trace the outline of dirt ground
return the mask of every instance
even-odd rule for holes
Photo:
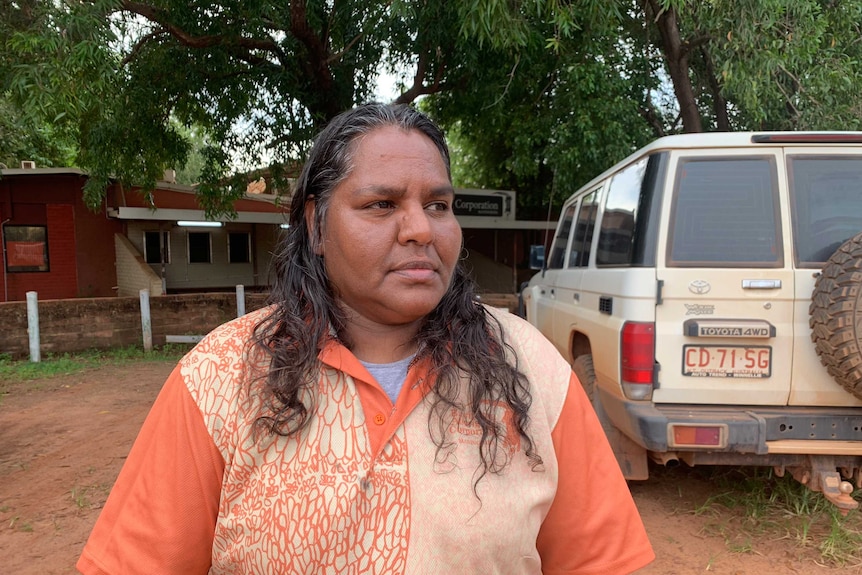
[[[8,574],[75,574],[74,564],[151,403],[173,366],[168,363],[138,363],[120,368],[101,368],[72,375],[13,385],[0,406],[0,572]],[[818,553],[812,546],[802,547],[796,538],[767,535],[737,539],[730,531],[732,524],[717,520],[711,513],[695,514],[716,488],[693,473],[676,470],[630,486],[657,554],[657,561],[639,573],[646,575],[675,575],[708,573],[733,575],[862,573],[860,566],[841,569],[818,566]]]

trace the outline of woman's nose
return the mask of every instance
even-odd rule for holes
[[[398,237],[399,243],[405,244],[410,242],[414,242],[423,245],[431,243],[433,239],[433,232],[430,219],[423,206],[406,206],[400,218],[399,224]]]

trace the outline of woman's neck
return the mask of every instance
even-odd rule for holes
[[[422,324],[421,320],[407,324],[399,325],[385,325],[376,323],[348,312],[349,316],[345,328],[346,339],[352,352],[358,359],[370,363],[391,363],[408,357],[416,353],[418,347],[415,337]]]

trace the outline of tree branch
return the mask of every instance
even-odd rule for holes
[[[355,35],[350,41],[343,49],[336,53],[332,54],[327,58],[326,63],[327,64],[340,60],[346,53],[350,51],[353,46],[362,38],[366,35],[365,30]]]
[[[655,107],[648,99],[639,109],[640,114],[652,128],[656,138],[661,137],[666,135],[664,128],[656,112]]]
[[[684,40],[680,45],[680,51],[683,56],[686,56],[696,49],[707,44],[712,38],[709,34],[702,34],[693,38]]]
[[[351,39],[343,49],[338,52],[331,55],[327,60],[327,64],[340,60],[346,53],[350,51],[355,44],[361,39],[367,35],[367,27],[373,27],[375,23],[371,20],[366,20],[363,24],[363,29]],[[328,42],[329,35],[328,31],[330,26],[328,25],[324,36]],[[392,5],[392,0],[388,0],[384,5],[388,7]],[[333,12],[330,14],[334,14],[334,10]]]
[[[122,7],[128,11],[136,14],[152,22],[159,24],[168,33],[186,46],[196,48],[206,48],[221,45],[229,45],[242,47],[251,50],[261,50],[273,52],[278,52],[278,45],[270,38],[264,40],[234,36],[228,37],[221,35],[194,36],[171,22],[167,16],[167,11],[142,3],[122,0]]]
[[[498,98],[492,103],[484,107],[486,109],[494,106],[501,102],[507,93],[512,82],[514,80],[515,72],[520,62],[520,54],[516,55],[516,60],[511,70],[508,75],[508,80],[506,85],[504,89]]]
[[[394,103],[399,104],[403,104],[412,102],[421,95],[433,94],[444,90],[448,88],[447,84],[441,81],[443,75],[446,69],[445,62],[442,61],[439,46],[436,50],[438,59],[440,63],[435,74],[435,77],[430,85],[424,84],[424,79],[427,71],[429,54],[426,49],[419,53],[419,59],[417,64],[417,68],[412,86],[396,98]]]
[[[136,58],[139,53],[141,52],[145,45],[160,36],[167,34],[166,30],[160,28],[140,38],[135,44],[129,53],[121,62],[121,67],[124,67]]]
[[[307,5],[305,0],[290,0],[290,14],[291,18],[290,31],[293,35],[306,49],[307,60],[301,61],[299,65],[303,68],[314,90],[322,99],[321,109],[312,111],[322,112],[328,120],[342,111],[336,98],[332,94],[335,83],[329,64],[329,49],[325,42],[317,36],[308,24],[307,13]]]

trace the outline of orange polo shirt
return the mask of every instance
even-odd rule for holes
[[[522,319],[489,308],[516,354],[512,359],[531,382],[530,433],[543,464],[535,470],[525,456],[519,435],[510,428],[497,456],[509,458],[504,471],[478,479],[480,427],[453,407],[428,419],[432,403],[424,397],[430,367],[425,361],[412,366],[395,405],[350,351],[333,341],[319,353],[322,365],[318,387],[303,398],[313,409],[309,426],[291,437],[254,434],[254,421],[260,412],[263,381],[253,376],[266,370],[246,356],[245,344],[264,309],[218,327],[179,363],[154,404],[76,566],[85,574],[384,574],[611,574],[632,572],[651,561],[654,556],[633,501],[595,415],[570,367],[546,339]],[[507,407],[499,406],[500,422],[507,423]],[[442,450],[431,439],[446,434]]]

